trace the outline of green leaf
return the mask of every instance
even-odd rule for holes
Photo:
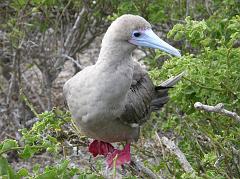
[[[56,170],[51,170],[46,172],[42,174],[41,174],[34,179],[59,179],[58,175]]]
[[[41,165],[39,164],[35,164],[33,167],[33,171],[35,174],[39,173],[39,172]]]
[[[27,159],[33,156],[35,152],[29,145],[25,145],[23,152],[20,154],[21,158],[26,159]]]
[[[19,178],[16,174],[12,167],[11,166],[8,162],[6,158],[0,157],[0,179],[2,175],[3,176],[6,176],[6,178],[11,179],[17,179]]]
[[[49,141],[56,144],[57,143],[58,143],[57,139],[56,138],[49,135],[48,134],[47,139],[49,139]]]
[[[0,151],[5,151],[13,148],[18,147],[18,144],[16,140],[11,139],[7,139],[3,141],[2,147]]]
[[[1,157],[0,158],[0,175],[4,175],[7,174],[7,170],[9,165],[7,160],[5,158]]]
[[[19,177],[24,177],[28,176],[28,170],[25,168],[21,168],[17,173]]]
[[[58,173],[63,173],[67,168],[69,164],[69,160],[66,160],[62,161],[58,169]]]

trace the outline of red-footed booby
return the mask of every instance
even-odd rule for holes
[[[140,126],[150,117],[150,113],[154,110],[160,109],[168,100],[167,92],[169,87],[171,87],[181,78],[181,74],[166,81],[159,86],[154,86],[146,71],[142,69],[140,65],[132,60],[132,52],[138,46],[153,48],[161,50],[178,57],[181,56],[179,51],[162,40],[152,31],[151,26],[145,19],[139,16],[127,14],[118,18],[111,24],[103,38],[100,54],[96,64],[85,68],[66,82],[64,86],[64,94],[70,111],[75,124],[85,136],[95,139],[89,146],[89,150],[94,156],[99,155],[103,155],[107,157],[107,166],[112,167],[114,158],[116,158],[116,165],[119,166],[130,161],[130,143],[137,140],[139,136]],[[128,142],[123,150],[116,149],[109,143],[124,141]]]

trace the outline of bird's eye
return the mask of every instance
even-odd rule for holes
[[[134,32],[133,35],[135,37],[140,37],[141,35],[141,33],[139,32]]]

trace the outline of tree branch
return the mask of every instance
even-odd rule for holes
[[[79,29],[81,23],[82,17],[83,16],[85,12],[85,8],[83,7],[81,11],[79,13],[75,22],[73,26],[70,30],[66,39],[64,43],[64,49],[63,51],[64,53],[69,55],[72,49],[72,45],[77,38],[78,40],[78,36],[76,36],[76,33]],[[58,58],[54,64],[54,68],[52,69],[56,69],[53,73],[55,79],[60,72],[65,62],[65,58],[61,57],[63,58]]]
[[[160,137],[156,131],[157,140],[158,138],[159,142],[163,144],[172,154],[176,155],[182,167],[187,173],[191,173],[195,171],[194,170],[190,164],[187,160],[185,156],[181,150],[179,148],[173,141],[168,139],[168,138],[164,136]]]
[[[69,48],[69,45],[71,41],[74,36],[76,29],[77,31],[79,27],[81,22],[81,18],[83,15],[85,11],[85,10],[84,6],[81,11],[80,11],[74,24],[74,25],[70,31],[70,32],[67,37],[66,42],[65,40],[64,46],[66,49],[64,50],[68,51],[70,50],[65,50]]]
[[[133,160],[133,158],[130,164],[132,168],[133,166],[133,169],[137,172],[141,172],[147,176],[149,177],[147,178],[156,179],[161,179],[164,177],[159,175],[158,175],[151,171],[149,168],[145,167],[143,163],[138,160]]]
[[[222,103],[220,103],[215,106],[205,105],[199,102],[196,102],[194,105],[195,108],[199,110],[203,110],[209,112],[219,113],[226,116],[230,117],[234,119],[238,122],[240,122],[240,117],[236,112],[232,112],[225,109],[224,108],[224,104]]]
[[[83,68],[78,62],[79,61],[77,61],[73,58],[69,56],[66,54],[64,54],[60,55],[64,58],[71,60],[81,71]]]

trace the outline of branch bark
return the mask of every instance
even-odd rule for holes
[[[84,68],[78,63],[78,61],[71,57],[66,54],[62,54],[62,57],[65,58],[69,59],[70,60],[81,70]]]
[[[185,171],[185,172],[190,173],[194,172],[194,170],[190,164],[187,160],[184,154],[183,153],[175,143],[171,140],[170,140],[166,137],[165,136],[161,137],[159,136],[157,132],[156,133],[157,139],[158,139],[160,143],[161,143],[173,154],[177,157],[182,167]]]
[[[224,108],[224,104],[222,103],[220,103],[214,106],[206,105],[205,105],[200,102],[196,102],[194,105],[195,108],[199,110],[203,110],[207,112],[212,112],[217,113],[230,117],[234,119],[238,122],[240,122],[240,117],[236,112],[232,112],[225,109]]]
[[[145,175],[149,177],[147,178],[156,179],[163,179],[163,177],[159,175],[156,174],[149,169],[150,168],[145,167],[143,163],[139,161],[135,160],[132,160],[131,163],[131,165],[136,171],[141,172]]]
[[[85,11],[85,10],[84,6],[81,11],[80,11],[74,24],[74,25],[70,31],[70,33],[68,35],[64,44],[65,50],[65,52],[68,52],[71,47],[69,47],[69,46],[71,42],[74,37],[75,33],[75,31],[77,31],[81,23],[81,19]]]
[[[60,53],[58,56],[60,56],[60,58],[57,58],[56,62],[54,64],[54,68],[52,69],[56,69],[51,72],[52,74],[50,75],[54,76],[54,80],[56,78],[61,71],[66,59],[67,58],[62,57],[61,54],[61,53],[63,53],[68,55],[69,56],[74,55],[70,52],[72,52],[74,47],[73,44],[77,41],[79,40],[79,36],[80,34],[78,33],[80,25],[81,25],[83,15],[85,14],[85,8],[83,7],[80,12],[79,12],[75,22],[73,26],[70,30],[70,31],[67,36],[63,46],[63,52],[62,50],[58,53]]]

